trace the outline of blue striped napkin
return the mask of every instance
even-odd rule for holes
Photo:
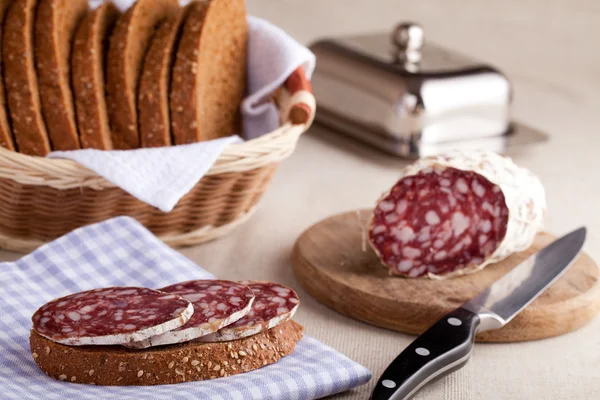
[[[17,261],[0,264],[0,398],[5,399],[127,399],[271,399],[275,400],[314,399],[341,392],[363,384],[370,380],[371,374],[367,369],[307,335],[300,341],[292,354],[276,363],[248,373],[212,380],[161,386],[105,387],[56,381],[43,373],[33,362],[28,341],[31,324],[31,316],[38,307],[50,300],[75,292],[106,286],[139,286],[156,288],[191,279],[212,279],[212,275],[163,243],[134,219],[127,217],[120,217],[78,229],[40,248]]]

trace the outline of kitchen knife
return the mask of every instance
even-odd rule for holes
[[[412,342],[387,368],[378,381],[371,395],[371,400],[403,400],[411,398],[422,387],[433,380],[457,370],[466,364],[470,356],[475,338],[478,332],[502,328],[553,283],[570,267],[581,251],[586,237],[586,228],[582,227],[558,239],[528,258],[477,296],[445,316]]]

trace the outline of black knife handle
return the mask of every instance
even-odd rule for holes
[[[480,319],[477,314],[462,308],[458,308],[445,316],[412,342],[388,367],[381,376],[372,393],[371,400],[406,400],[413,396],[422,386],[431,381],[461,368],[469,360]]]

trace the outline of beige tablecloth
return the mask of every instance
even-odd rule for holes
[[[248,0],[250,11],[283,27],[302,42],[309,43],[319,36],[387,30],[400,20],[416,20],[424,25],[426,38],[496,65],[508,75],[515,87],[514,113],[517,118],[549,133],[552,140],[544,145],[512,152],[515,161],[539,174],[547,190],[549,209],[547,230],[560,234],[585,223],[590,232],[585,248],[596,260],[600,260],[600,163],[597,158],[600,145],[600,50],[596,43],[600,33],[600,3],[593,1],[550,2],[542,0],[520,1],[435,0],[423,2],[390,0],[363,1],[343,0]],[[379,194],[395,181],[404,162],[386,156],[345,139],[316,125],[300,142],[296,153],[283,164],[255,217],[230,237],[186,253],[216,272],[233,278],[241,276],[279,279],[297,289],[304,301],[297,318],[306,326],[308,332],[366,366],[375,374],[371,384],[339,397],[346,399],[366,399],[381,370],[411,341],[411,337],[366,325],[339,315],[316,302],[296,282],[290,269],[290,250],[297,236],[309,225],[334,213],[372,205]],[[472,358],[465,368],[423,390],[416,399],[600,399],[600,316],[581,330],[561,337],[535,342],[512,344],[477,345]]]
[[[547,230],[560,234],[584,223],[590,229],[585,250],[600,261],[600,164],[597,160],[600,147],[600,51],[596,41],[600,36],[600,4],[594,0],[563,2],[504,0],[485,1],[467,0],[438,0],[423,2],[388,0],[365,1],[355,0],[248,0],[250,13],[274,21],[304,43],[321,35],[386,30],[401,19],[412,19],[424,24],[427,38],[494,64],[507,73],[515,86],[515,116],[521,120],[547,131],[552,137],[549,143],[511,153],[515,161],[539,174],[546,187],[549,205]],[[183,250],[184,254],[217,275],[229,279],[271,279],[289,285],[298,291],[303,301],[296,318],[306,327],[306,333],[319,339],[369,368],[375,374],[370,384],[336,397],[340,399],[366,399],[378,376],[392,359],[413,339],[409,336],[377,328],[344,317],[328,309],[309,296],[295,280],[290,265],[290,251],[298,235],[311,224],[334,213],[372,205],[380,193],[393,184],[404,162],[345,139],[319,126],[315,126],[300,141],[297,151],[281,167],[255,215],[228,237],[200,246]],[[534,342],[514,344],[477,344],[471,361],[464,368],[424,389],[415,399],[600,399],[600,317],[578,331],[561,337]],[[2,259],[14,259],[17,255],[2,253]]]

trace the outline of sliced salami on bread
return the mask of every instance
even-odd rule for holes
[[[8,116],[8,112],[5,93],[4,81],[0,78],[0,142],[0,146],[10,150],[15,150],[15,144]],[[12,1],[13,0],[0,0],[0,22],[3,22],[7,10]],[[0,50],[0,77],[4,74],[2,70],[3,66],[2,53]],[[0,43],[2,43],[2,29],[0,29]]]
[[[72,78],[79,135],[82,148],[91,148],[103,150],[109,150],[113,148],[106,101],[105,78],[105,56],[108,38],[119,15],[117,8],[110,2],[106,2],[86,15],[77,29],[74,41],[71,61],[72,65]]]
[[[181,32],[181,27],[188,8],[186,7],[180,11],[178,15],[169,19],[161,24],[153,37],[145,60],[139,87],[138,102],[140,138],[142,147],[157,147],[168,146],[172,145],[169,106],[169,93],[171,82],[171,77],[174,59]]]
[[[246,315],[235,322],[221,329],[214,333],[200,337],[198,340],[205,342],[216,342],[236,340],[253,335],[272,328],[292,318],[299,306],[299,299],[295,291],[288,287],[276,283],[264,281],[242,281],[241,283],[248,286],[254,293],[255,297],[254,301],[250,310]]]
[[[180,283],[159,289],[161,291],[181,296],[192,303],[195,311],[189,321],[184,325],[180,327],[142,341],[128,344],[127,346],[133,348],[144,348],[186,342],[216,332],[220,329],[233,323],[248,314],[250,310],[255,297],[254,293],[248,286],[231,281],[223,280],[194,280]]]
[[[32,330],[30,336],[30,346],[33,358],[41,370],[55,379],[76,383],[117,386],[170,384],[212,379],[248,372],[276,362],[294,351],[296,344],[303,336],[303,327],[294,321],[288,321],[251,337],[231,342],[215,343],[202,343],[194,341],[169,346],[139,350],[133,350],[120,346],[91,346],[75,347],[62,345],[47,339]]]
[[[175,144],[183,144],[209,140],[238,133],[240,122],[240,104],[243,98],[245,88],[248,27],[246,17],[245,0],[211,0],[192,3],[186,19],[177,52],[173,73],[170,97],[171,123]]]
[[[76,121],[71,83],[70,61],[72,44],[77,26],[88,10],[88,0],[38,0],[37,12],[35,22],[35,57],[43,116],[52,145],[52,150],[75,150],[80,148],[80,144]]]
[[[140,142],[138,124],[137,99],[138,87],[145,55],[156,27],[164,20],[177,14],[179,7],[177,0],[138,0],[120,17],[111,36],[107,64],[107,102],[112,134],[112,141],[115,149],[132,149],[140,147]]]
[[[4,19],[2,41],[3,77],[6,90],[10,118],[12,123],[13,132],[19,151],[27,155],[44,156],[49,153],[51,149],[50,142],[42,114],[37,74],[35,69],[34,34],[34,25],[37,0],[15,0],[10,6]]]
[[[135,287],[107,287],[76,293],[53,300],[40,307],[32,317],[33,329],[40,335],[57,343],[73,346],[98,345],[121,345],[146,339],[183,326],[193,316],[194,308],[191,303],[180,296],[151,289]]]

